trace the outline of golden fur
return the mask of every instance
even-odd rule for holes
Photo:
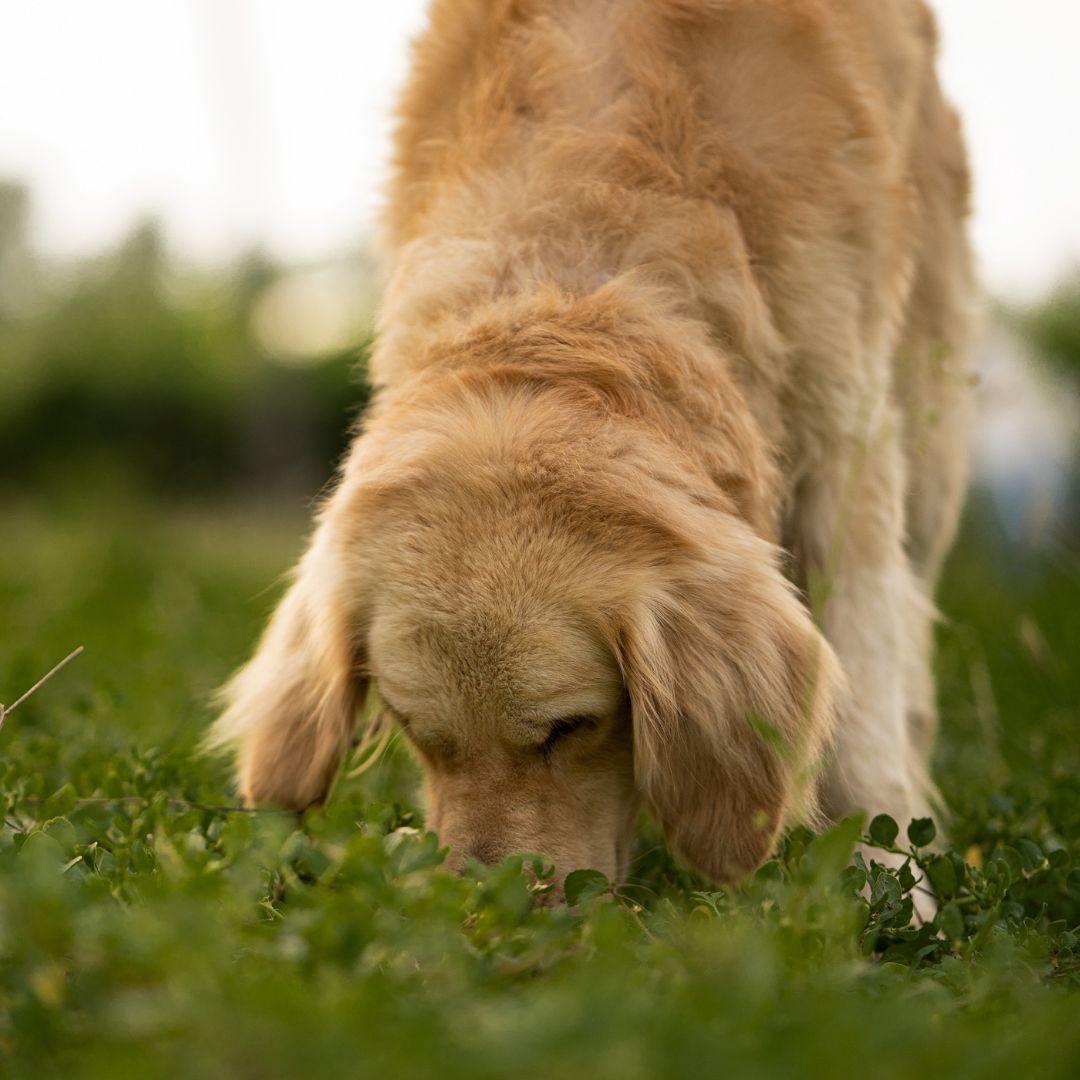
[[[582,865],[621,875],[640,797],[659,818],[675,848],[706,875],[728,881],[761,863],[786,821],[863,809],[907,819],[923,809],[935,704],[930,664],[933,586],[955,529],[965,487],[966,345],[973,289],[965,227],[969,189],[959,128],[937,85],[933,20],[920,0],[435,0],[402,103],[385,234],[389,280],[371,372],[378,394],[289,590],[251,662],[231,682],[216,741],[236,747],[243,798],[302,807],[324,796],[349,742],[366,685],[373,681],[425,765],[430,824],[461,860],[493,860],[518,849],[549,852],[562,873]]]

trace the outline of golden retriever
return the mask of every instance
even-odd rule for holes
[[[449,847],[451,866],[525,850],[548,853],[562,875],[579,866],[623,876],[640,801],[655,814],[675,850],[709,878],[727,882],[760,865],[791,820],[823,821],[859,809],[907,820],[925,811],[935,711],[931,659],[934,584],[956,527],[966,481],[967,343],[974,290],[966,232],[968,178],[960,130],[935,78],[935,24],[921,0],[435,0],[402,102],[385,232],[389,277],[371,371],[377,394],[289,589],[251,661],[233,678],[213,739],[236,750],[243,798],[303,808],[326,795],[372,685],[424,765],[429,824]]]

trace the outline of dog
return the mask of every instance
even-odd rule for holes
[[[303,808],[326,797],[371,688],[423,764],[428,823],[448,848],[451,867],[525,851],[547,853],[562,875],[579,866],[623,878],[641,803],[655,815],[675,852],[712,881],[735,881],[766,860],[785,825],[886,811],[903,824],[928,810],[936,706],[931,666],[934,588],[964,503],[969,378],[965,366],[976,292],[967,235],[969,180],[960,126],[935,77],[935,23],[921,0],[435,0],[401,102],[383,241],[389,274],[370,371],[376,394],[292,580],[253,657],[228,685],[213,741],[235,750],[243,800]]]

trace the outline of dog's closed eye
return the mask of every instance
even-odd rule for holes
[[[581,715],[564,718],[554,722],[547,737],[538,749],[543,757],[549,760],[555,748],[562,742],[579,731],[596,729],[598,722],[595,717]]]

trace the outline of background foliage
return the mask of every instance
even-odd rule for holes
[[[1080,1063],[1080,669],[1080,560],[1068,518],[1035,548],[1020,548],[977,495],[941,595],[940,666],[943,730],[935,769],[950,811],[936,823],[846,822],[820,838],[796,830],[778,856],[741,889],[715,892],[675,863],[645,821],[629,883],[614,890],[595,874],[573,877],[574,910],[534,907],[546,870],[531,887],[516,862],[456,878],[441,871],[438,844],[424,831],[412,763],[398,745],[360,779],[341,779],[327,808],[304,815],[234,812],[224,768],[197,754],[213,688],[245,657],[277,595],[279,577],[301,550],[311,499],[327,478],[363,392],[351,374],[366,342],[286,366],[251,335],[252,306],[283,272],[256,255],[215,276],[174,266],[155,227],[140,227],[117,252],[81,266],[45,266],[25,247],[23,194],[9,187],[0,198],[0,699],[9,702],[77,643],[87,653],[9,716],[0,733],[0,1065],[11,1076],[448,1076],[623,1076],[911,1074],[1074,1076]],[[1080,290],[1069,290],[1016,319],[1053,364],[1080,372]],[[913,855],[899,874],[859,861],[854,843],[867,828],[876,842]],[[934,925],[911,926],[909,893],[930,881],[944,902]]]

